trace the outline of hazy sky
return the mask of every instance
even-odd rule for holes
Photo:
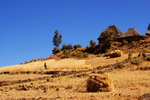
[[[93,40],[97,42],[97,39],[101,32],[109,26],[114,24],[124,33],[127,29],[131,27],[135,27],[141,34],[145,34],[147,27],[150,22],[150,0],[0,0],[0,46],[1,44],[0,53],[0,67],[5,66],[17,64],[33,59],[46,57],[52,54],[51,51],[53,48],[52,40],[54,33],[55,29],[59,30],[63,37],[63,44],[80,44],[83,46],[89,45],[89,40]]]

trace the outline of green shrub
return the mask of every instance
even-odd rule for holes
[[[81,45],[77,44],[75,45],[74,46],[75,51],[76,49],[81,48]]]
[[[72,55],[72,57],[81,59],[82,58],[87,58],[89,56],[88,53],[85,53],[80,51],[78,52],[74,52]]]
[[[128,55],[128,56],[129,61],[132,57],[132,54],[130,52]]]
[[[96,46],[96,42],[95,42],[92,40],[90,40],[90,46],[95,47]]]
[[[55,47],[52,51],[53,54],[56,54],[60,52],[61,50],[57,47]]]
[[[64,50],[63,54],[64,54],[62,58],[62,59],[65,58],[80,58],[78,59],[87,58],[89,56],[88,53],[80,51],[66,50]]]
[[[144,60],[149,61],[150,61],[150,54],[147,54],[144,59]]]
[[[139,65],[143,62],[143,58],[139,57],[134,57],[136,58],[131,59],[130,63],[135,65]]]
[[[73,49],[72,45],[70,44],[67,45],[63,44],[62,49],[63,50],[69,50]]]

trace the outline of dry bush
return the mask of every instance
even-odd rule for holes
[[[128,56],[129,61],[132,57],[132,53],[129,53]]]
[[[75,50],[82,47],[81,46],[80,44],[76,44],[76,46],[75,44],[73,48],[75,49]]]
[[[144,58],[144,60],[149,61],[150,61],[150,54],[143,54]]]
[[[138,56],[130,59],[130,63],[132,64],[139,65],[144,61],[150,61],[150,54],[143,53],[139,53]],[[129,58],[129,57],[128,56],[128,58]]]
[[[66,50],[64,52],[64,57],[63,55],[62,59],[67,58],[76,58],[80,59],[84,58],[88,58],[89,54],[88,56],[88,53],[80,51],[76,50],[78,51]]]
[[[77,58],[87,58],[89,56],[88,53],[80,52],[81,51],[77,52],[76,52],[72,54],[72,57]]]
[[[130,60],[130,63],[135,65],[139,65],[143,62],[143,58],[141,57],[134,57],[134,58]]]
[[[108,77],[107,75],[91,75],[89,79],[87,81],[87,92],[110,92],[113,88],[111,81]]]

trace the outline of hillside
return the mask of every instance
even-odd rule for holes
[[[0,68],[0,91],[1,99],[14,99],[14,100],[18,99],[31,100],[29,99],[44,100],[52,99],[57,100],[71,100],[69,99],[78,100],[105,100],[113,100],[115,99],[120,100],[120,99],[124,100],[131,99],[136,100],[149,98],[150,93],[149,89],[150,85],[149,77],[150,73],[150,61],[144,61],[138,65],[134,64],[130,64],[130,60],[127,60],[129,55],[127,54],[122,54],[122,56],[114,58],[106,57],[103,55],[91,55],[85,59],[77,59],[69,58],[56,60],[52,59],[42,61],[38,61],[32,62],[26,64],[11,66]],[[102,75],[106,75],[111,79],[114,89],[110,92],[88,92],[86,88],[87,88],[87,81],[89,77],[94,74]],[[132,58],[137,57],[140,59],[139,53],[132,53]],[[46,71],[44,68],[44,63],[46,62],[48,68]]]
[[[102,37],[100,34],[99,44],[95,45],[97,44],[92,41],[90,45],[86,47],[82,47],[78,44],[78,48],[72,48],[72,46],[68,48],[67,44],[65,48],[61,49],[52,56],[41,59],[36,59],[22,63],[17,65],[2,67],[0,69],[0,99],[23,100],[85,100],[149,100],[150,98],[150,37],[140,35],[135,29],[130,29],[124,34],[115,26],[110,26],[102,32]]]
[[[117,49],[123,51],[125,53],[138,53],[142,52],[140,53],[145,52],[150,52],[150,38],[147,39],[138,41],[134,41],[130,43],[129,43],[126,41],[121,42],[123,43],[117,42],[112,43],[111,48],[110,46],[110,50],[116,50]]]

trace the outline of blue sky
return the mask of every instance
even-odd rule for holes
[[[57,28],[63,36],[63,44],[80,44],[83,46],[89,45],[89,40],[93,40],[97,42],[97,38],[103,30],[109,26],[114,24],[124,33],[129,27],[135,27],[141,34],[145,34],[147,27],[150,22],[150,0],[0,0],[0,43],[1,47],[0,52],[0,67],[5,66],[18,64],[33,59],[48,57],[49,55],[53,55],[51,51],[54,47],[52,43],[52,39],[55,31]]]

